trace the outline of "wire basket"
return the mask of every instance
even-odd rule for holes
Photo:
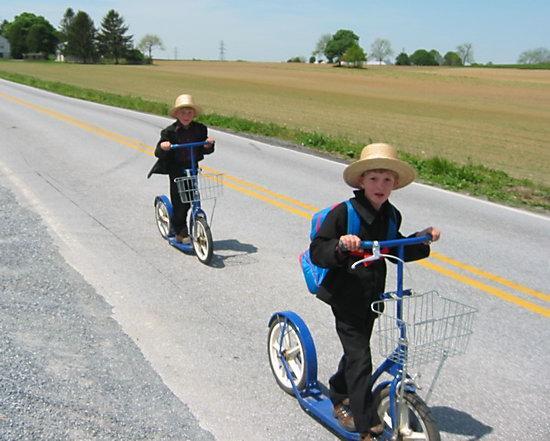
[[[177,186],[181,201],[184,203],[190,203],[210,199],[214,199],[222,194],[223,188],[223,174],[219,173],[215,174],[203,173],[200,170],[197,175],[193,175],[180,177],[174,179]]]
[[[476,309],[461,303],[442,297],[435,290],[422,294],[402,297],[402,320],[397,320],[397,308],[399,300],[391,298],[374,302],[372,307],[379,315],[377,330],[380,354],[398,363],[405,364],[410,368],[440,360],[449,357],[465,353],[473,330],[473,325]],[[400,329],[406,325],[406,340],[400,340]],[[385,312],[377,312],[383,309]]]

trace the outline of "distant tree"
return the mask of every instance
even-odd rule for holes
[[[438,65],[433,55],[429,52],[424,49],[419,49],[410,56],[410,60],[411,64],[419,66],[433,66]]]
[[[312,55],[312,56],[309,57],[309,63],[312,64],[316,62],[316,57]]]
[[[356,68],[362,67],[363,64],[367,59],[366,55],[364,51],[358,44],[353,44],[355,45],[350,46],[342,56],[342,60],[353,65],[353,67],[358,67]]]
[[[473,52],[473,48],[472,43],[465,43],[458,46],[457,45],[456,51],[460,57],[463,65],[470,64],[474,62]]]
[[[327,59],[332,60],[336,59],[339,66],[341,65],[342,57],[345,52],[352,46],[355,44],[358,45],[359,38],[356,34],[349,30],[338,30],[332,37],[332,38],[327,44],[325,48],[325,55]]]
[[[64,43],[67,41],[68,37],[68,31],[73,19],[74,19],[75,15],[73,9],[69,7],[70,8],[67,8],[61,21],[60,20],[59,33],[60,41]]]
[[[411,63],[411,62],[408,55],[404,52],[401,52],[396,58],[395,64],[398,65],[410,65]]]
[[[97,43],[96,38],[97,32],[95,27],[93,21],[86,12],[78,11],[68,28],[67,41],[67,45],[65,49],[65,54],[68,55],[73,56],[83,63],[93,62],[97,60]]]
[[[99,48],[101,54],[107,57],[115,60],[115,64],[119,64],[119,60],[127,55],[128,51],[132,49],[132,42],[133,36],[129,35],[125,35],[128,30],[128,26],[125,26],[123,17],[118,14],[115,10],[111,9],[103,18],[98,36]]]
[[[323,34],[319,39],[313,52],[312,55],[315,56],[317,60],[319,60],[321,55],[325,54],[326,47],[328,43],[332,38],[332,34]]]
[[[47,55],[54,52],[57,39],[56,31],[50,23],[43,17],[30,13],[24,12],[14,18],[13,22],[9,22],[3,26],[3,35],[9,40],[11,51],[11,57],[18,59],[23,58],[23,55],[30,52],[41,52]],[[32,49],[28,46],[29,41],[28,37],[32,27],[35,26],[30,41],[32,44]]]
[[[30,53],[41,53],[46,59],[49,54],[54,54],[59,40],[55,28],[48,22],[45,19],[44,22],[39,22],[35,23],[31,26],[27,35],[26,42],[27,48]]]
[[[380,64],[390,56],[393,54],[393,50],[389,41],[390,40],[378,38],[373,43],[371,46],[371,57],[378,61]]]
[[[520,64],[533,64],[546,63],[550,63],[550,50],[546,48],[541,47],[534,49],[525,51],[522,53],[520,55],[517,62]]]
[[[6,20],[3,20],[1,24],[0,25],[0,35],[3,35],[4,37],[6,29],[9,24],[10,23]]]
[[[447,66],[463,66],[462,60],[459,55],[455,52],[451,51],[448,51],[445,55],[443,64]]]
[[[434,49],[433,48],[430,52],[437,64],[438,65],[442,65],[444,61],[444,59],[438,51]]]
[[[147,51],[149,60],[153,59],[152,58],[152,49],[157,46],[159,49],[164,50],[164,46],[162,40],[157,35],[151,34],[146,34],[140,41],[137,48],[143,52]]]
[[[287,60],[287,63],[305,63],[305,58],[300,56],[295,56],[297,57],[293,57]]]
[[[126,62],[129,64],[149,64],[150,60],[150,58],[145,59],[145,57],[143,53],[139,50],[136,48],[134,48],[127,51],[126,56]]]

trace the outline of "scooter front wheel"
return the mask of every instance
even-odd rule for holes
[[[155,205],[155,218],[156,224],[161,235],[165,239],[169,237],[171,230],[171,222],[169,209],[165,203],[161,198],[157,198]]]
[[[273,374],[279,386],[287,393],[293,395],[292,381],[298,390],[303,390],[306,385],[307,359],[305,351],[304,344],[296,327],[287,317],[278,316],[272,323],[269,329],[267,347],[270,366]],[[286,363],[288,369],[288,374],[284,364]]]
[[[427,441],[440,441],[440,434],[429,408],[423,400],[415,393],[405,392],[402,401],[399,406],[399,418],[398,441],[405,441],[422,440]],[[386,386],[375,399],[377,403],[377,411],[380,419],[386,427],[392,430],[392,423],[389,410],[390,406],[390,388]]]
[[[213,254],[213,241],[210,228],[206,220],[202,217],[198,217],[194,219],[192,229],[193,227],[193,246],[198,259],[201,263],[208,264],[212,258]]]

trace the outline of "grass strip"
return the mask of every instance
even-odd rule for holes
[[[550,211],[550,188],[542,185],[538,185],[529,180],[514,178],[502,171],[494,170],[478,164],[470,163],[463,165],[455,163],[441,157],[423,158],[401,151],[400,156],[416,168],[421,181],[454,191],[469,194],[496,202],[517,207]],[[271,123],[215,114],[204,114],[198,119],[209,126],[238,132],[280,139],[330,154],[334,154],[341,158],[358,158],[363,146],[345,139],[331,137],[321,133],[301,131]],[[63,95],[118,107],[164,116],[168,114],[169,106],[164,103],[145,100],[136,96],[123,96],[101,91],[82,88],[58,82],[44,81],[30,76],[0,71],[0,77],[7,80],[31,86]]]

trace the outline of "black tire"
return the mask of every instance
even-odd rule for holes
[[[157,227],[161,236],[166,240],[170,235],[172,227],[169,213],[168,208],[164,202],[159,198],[155,204],[155,219]]]
[[[400,421],[400,428],[398,436],[399,441],[425,440],[428,441],[440,441],[440,434],[435,421],[428,406],[416,393],[405,392]],[[377,410],[381,421],[384,422],[385,426],[391,430],[391,419],[388,412],[389,406],[389,387],[385,387],[375,399],[377,403]]]
[[[211,260],[213,255],[213,241],[210,228],[208,225],[206,220],[202,217],[196,217],[192,225],[193,232],[192,236],[194,249],[198,259],[204,264],[208,264]]]
[[[284,366],[281,360],[281,354],[285,359],[289,366],[293,376],[294,381],[298,390],[303,390],[306,385],[307,359],[305,352],[304,345],[295,325],[284,317],[277,317],[272,323],[269,328],[267,342],[267,349],[270,366],[273,374],[279,387],[287,393],[293,396],[292,384],[286,373]]]

